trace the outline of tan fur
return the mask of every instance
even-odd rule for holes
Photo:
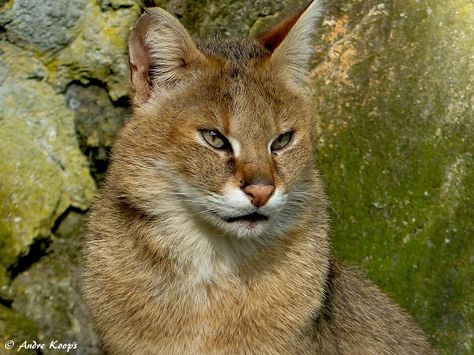
[[[105,185],[90,214],[89,235],[84,249],[85,259],[83,292],[107,351],[112,354],[423,354],[432,352],[422,332],[411,319],[373,285],[333,261],[328,240],[327,201],[314,162],[314,127],[310,91],[304,86],[312,28],[321,13],[316,2],[308,7],[291,29],[282,25],[285,37],[273,52],[257,41],[211,41],[194,43],[178,21],[161,9],[151,9],[138,21],[130,40],[130,60],[134,108],[133,117],[122,130],[113,149],[111,165]],[[256,223],[227,222],[226,218],[253,212],[255,208],[244,191],[244,186],[263,183],[275,190],[257,211],[270,219]],[[208,145],[199,133],[203,129],[217,130],[227,137],[233,150],[218,150]],[[294,131],[292,141],[282,150],[270,151],[271,142],[287,131]]]

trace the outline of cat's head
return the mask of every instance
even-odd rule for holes
[[[114,161],[120,176],[123,192],[135,206],[151,217],[165,219],[175,214],[207,225],[222,234],[240,237],[282,234],[295,224],[306,204],[312,199],[310,186],[314,185],[313,156],[314,126],[310,91],[307,87],[308,64],[312,51],[312,35],[321,13],[320,3],[315,1],[300,13],[284,21],[257,39],[195,42],[178,20],[162,9],[157,8],[149,9],[138,21],[132,32],[129,43],[134,115],[119,137],[114,153]]]

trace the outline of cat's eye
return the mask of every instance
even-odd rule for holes
[[[279,136],[272,142],[271,147],[271,151],[274,152],[280,150],[284,148],[289,144],[292,139],[293,135],[293,132],[289,131],[289,132],[284,133]]]
[[[226,138],[219,132],[215,130],[201,130],[201,132],[202,136],[207,143],[214,148],[217,149],[221,150],[228,149],[230,150],[230,144]]]

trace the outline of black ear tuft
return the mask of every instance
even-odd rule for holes
[[[137,5],[145,12],[147,8],[158,7],[158,5],[155,0],[136,0]]]

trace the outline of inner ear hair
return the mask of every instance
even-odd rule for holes
[[[272,52],[276,49],[287,35],[294,25],[309,6],[312,2],[308,2],[307,4],[295,13],[285,18],[261,34],[257,35],[256,39],[266,48]]]
[[[257,38],[263,46],[270,50],[271,54],[269,62],[272,70],[277,70],[281,72],[294,84],[300,87],[306,82],[309,75],[309,62],[314,50],[314,34],[316,30],[316,25],[323,17],[323,0],[314,0],[295,14],[285,19],[265,33],[257,37]]]
[[[131,85],[134,104],[139,105],[147,101],[153,91],[166,90],[178,85],[180,81],[184,81],[191,73],[191,64],[204,61],[204,56],[197,48],[188,32],[175,17],[160,8],[149,8],[139,19],[132,31],[129,42]]]

